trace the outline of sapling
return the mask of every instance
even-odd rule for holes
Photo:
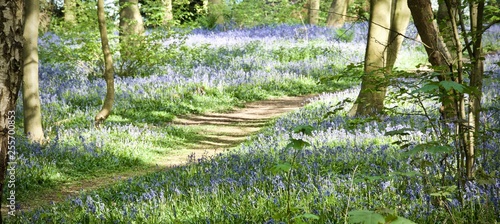
[[[296,161],[298,154],[306,147],[310,145],[310,143],[304,140],[299,138],[295,138],[291,132],[290,137],[290,141],[284,149],[293,150],[293,155],[291,161],[283,161],[277,164],[273,168],[273,173],[285,173],[286,180],[286,217],[287,223],[307,223],[303,220],[308,219],[318,220],[320,218],[313,214],[305,213],[298,215],[292,217],[295,209],[300,209],[296,207],[292,207],[291,203],[291,194],[292,174],[293,168],[299,165]],[[315,128],[309,125],[300,125],[293,128],[293,133],[297,134],[301,133],[310,136]]]

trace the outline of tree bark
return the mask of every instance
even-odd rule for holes
[[[320,0],[310,0],[309,5],[309,24],[314,25],[316,25],[318,22],[319,18]]]
[[[333,0],[330,8],[327,20],[327,26],[332,27],[338,28],[343,26],[345,21],[345,17],[346,17],[349,0]]]
[[[409,6],[416,28],[417,26],[418,33],[423,43],[429,59],[428,59],[432,66],[441,67],[440,71],[441,70],[449,70],[449,65],[451,65],[451,56],[447,49],[445,44],[439,34],[438,28],[434,21],[434,17],[432,9],[430,0],[408,0],[408,8]]]
[[[41,107],[39,90],[38,63],[38,38],[39,16],[39,0],[31,0],[29,1],[25,0],[25,20],[24,27],[23,68],[23,83],[22,87],[23,97],[24,123],[24,131],[25,133],[31,141],[41,143],[44,139],[44,135],[42,125]]]
[[[485,3],[484,0],[475,1],[469,0],[470,16],[471,20],[472,46],[473,55],[471,56],[472,66],[470,73],[470,87],[478,90],[470,96],[469,111],[468,118],[470,127],[468,132],[469,138],[466,155],[466,173],[468,179],[473,179],[475,159],[475,147],[477,140],[477,136],[479,132],[481,105],[482,91],[484,71],[484,66],[482,52],[482,36],[484,12],[484,7]]]
[[[458,1],[454,0],[449,1],[450,7],[444,2],[449,0],[441,0],[437,3],[439,3],[436,18],[439,31],[443,38],[445,45],[450,53],[451,60],[454,61],[457,54],[455,39],[453,35],[454,31],[452,28],[453,27],[452,23],[452,19],[456,20],[458,12]],[[454,21],[455,23],[458,21]]]
[[[215,19],[216,24],[222,24],[224,23],[223,10],[223,2],[220,0],[208,0],[208,10],[209,16]]]
[[[114,73],[113,62],[108,41],[106,24],[104,10],[104,0],[98,0],[98,11],[97,9],[99,27],[101,39],[102,49],[104,57],[105,70],[104,71],[104,78],[106,82],[107,86],[107,90],[103,106],[100,112],[96,115],[95,120],[95,126],[99,127],[102,122],[107,119],[111,112],[113,106],[114,98]]]
[[[76,18],[75,14],[76,4],[75,0],[64,0],[64,21],[68,23],[72,24],[76,22]]]
[[[402,44],[404,37],[400,34],[405,34],[410,16],[410,12],[407,5],[406,0],[372,0],[370,6],[370,19],[368,41],[365,55],[364,74],[362,81],[360,92],[353,106],[349,112],[349,116],[370,116],[382,113],[384,108],[384,101],[387,89],[389,77],[385,75],[391,73],[397,57],[398,52]]]
[[[389,38],[388,37],[389,44],[387,52],[387,60],[386,64],[387,72],[390,73],[394,66],[399,50],[402,45],[404,38],[401,34],[405,34],[408,26],[411,15],[411,13],[408,7],[406,0],[398,0],[393,2],[393,6],[391,9],[391,24]]]
[[[9,160],[15,160],[15,151],[10,148],[15,142],[12,135],[15,125],[15,107],[22,79],[22,58],[23,36],[22,20],[23,16],[23,0],[0,0],[0,31],[0,48],[1,52],[0,61],[0,149],[0,198],[3,198],[3,191],[6,175],[7,168]],[[3,221],[0,213],[0,223]],[[12,150],[11,154],[8,150]]]
[[[164,12],[163,25],[168,25],[169,22],[173,20],[172,5],[172,0],[164,0]]]
[[[138,5],[138,0],[119,0],[120,10],[120,36],[137,35],[142,35],[144,31],[143,21]]]
[[[442,38],[439,31],[438,26],[434,18],[430,0],[408,0],[408,5],[411,11],[412,16],[419,35],[427,53],[429,62],[430,62],[436,72],[440,74],[438,77],[440,81],[447,80],[453,80],[453,76],[447,75],[450,71],[453,71],[453,60],[451,55],[447,48],[445,43]],[[447,93],[445,90],[441,89],[442,96],[441,97],[441,101],[442,105],[440,110],[445,120],[454,119],[459,117],[456,104],[457,100],[451,93]]]

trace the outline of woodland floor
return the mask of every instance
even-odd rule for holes
[[[267,123],[273,119],[288,112],[298,109],[309,102],[313,95],[305,95],[307,96],[289,97],[283,97],[249,103],[242,108],[237,108],[229,113],[209,113],[201,115],[191,115],[181,116],[172,121],[169,125],[184,125],[196,126],[203,138],[192,146],[174,151],[164,155],[160,155],[148,165],[137,169],[110,173],[93,178],[80,181],[69,182],[51,189],[47,189],[33,196],[29,201],[21,202],[21,211],[30,210],[49,203],[62,201],[70,196],[75,195],[84,191],[90,191],[109,187],[122,181],[154,172],[159,172],[174,166],[180,166],[188,162],[188,157],[194,154],[195,158],[200,158],[203,156],[212,156],[229,150],[237,146],[253,134],[259,131]],[[2,214],[6,213],[7,209],[4,204],[1,209]]]

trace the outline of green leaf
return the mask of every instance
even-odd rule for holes
[[[440,143],[434,142],[429,142],[427,143],[419,144],[417,145],[412,149],[404,153],[403,154],[403,155],[408,156],[410,156],[422,151],[425,151],[431,153],[431,154],[448,153],[453,151],[453,147],[452,147],[448,145],[437,145]]]
[[[397,219],[389,223],[392,224],[414,224],[416,223],[412,221],[402,217],[398,216]]]
[[[407,157],[412,156],[424,150],[423,144],[418,144],[420,145],[417,145],[412,149],[408,151],[403,153],[403,156]]]
[[[307,135],[311,135],[313,130],[315,130],[315,128],[310,125],[300,125],[298,126],[297,126],[292,130],[296,133],[303,133]]]
[[[272,170],[274,174],[281,172],[286,172],[290,170],[292,166],[290,163],[279,163],[274,166]]]
[[[366,210],[354,210],[356,211],[351,211],[348,213],[349,217],[349,223],[353,223],[376,224],[384,224],[385,222],[385,218],[381,215],[372,211]]]
[[[391,223],[399,218],[397,217],[399,216],[397,216],[393,214],[387,214],[385,217],[385,223]]]
[[[292,148],[298,150],[303,149],[305,147],[310,145],[311,144],[301,139],[292,139],[290,140],[291,142],[286,146],[287,150],[288,148]]]
[[[336,111],[336,109],[333,111],[329,111],[326,113],[325,114],[324,116],[323,114],[323,119],[325,119],[332,115],[335,115]]]
[[[419,172],[415,171],[411,171],[407,172],[393,172],[389,174],[392,175],[401,176],[410,177],[421,176],[421,174]]]
[[[448,153],[453,151],[453,148],[450,146],[444,146],[438,145],[436,146],[432,146],[426,149],[427,152],[434,154],[444,153]]]
[[[384,180],[384,177],[382,176],[368,176],[364,178],[369,181],[380,180]]]
[[[385,136],[404,135],[409,135],[408,131],[413,131],[413,129],[409,128],[403,128],[401,129],[395,130],[386,132],[384,135]]]
[[[411,92],[413,93],[424,92],[428,93],[439,89],[439,86],[438,85],[434,83],[430,83],[425,85],[420,88],[413,91]]]
[[[453,89],[461,93],[463,93],[464,89],[464,87],[463,85],[453,81],[449,81],[445,80],[443,82],[442,80],[439,84],[444,87],[446,91]]]
[[[313,219],[318,220],[319,218],[319,216],[312,214],[308,213],[304,213],[306,214],[302,214],[294,217],[291,219]]]

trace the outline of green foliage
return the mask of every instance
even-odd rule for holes
[[[218,26],[217,22],[218,18],[213,15],[223,15],[224,21],[223,27],[234,28],[254,27],[259,25],[270,24],[291,23],[296,24],[301,22],[300,18],[296,18],[292,17],[293,13],[302,9],[300,4],[293,4],[287,0],[266,1],[256,0],[247,0],[239,1],[231,0],[226,2],[226,4],[219,5],[212,9],[216,13],[211,14],[201,11],[197,16],[196,23],[206,28],[212,29]]]
[[[150,0],[143,0],[144,4],[141,4],[141,12],[145,14],[144,19],[144,25],[147,27],[161,27],[164,25],[165,15],[165,10],[164,1]],[[168,26],[172,26],[179,25],[179,21],[175,19],[171,21],[170,20]],[[179,2],[177,1],[171,1],[174,2]],[[180,9],[179,11],[176,12],[180,12]]]
[[[272,172],[275,174],[284,173],[286,180],[287,187],[286,188],[287,196],[286,200],[287,205],[285,213],[279,213],[274,216],[276,219],[286,218],[288,223],[292,223],[292,220],[297,223],[307,223],[306,220],[316,220],[320,218],[316,215],[308,213],[301,214],[291,217],[293,215],[303,209],[296,207],[292,207],[292,191],[296,191],[296,189],[292,189],[291,185],[293,181],[293,168],[299,166],[296,160],[298,153],[306,147],[311,145],[310,143],[300,138],[295,138],[291,132],[290,134],[290,141],[284,149],[293,151],[293,155],[290,162],[284,161],[279,163],[272,167]],[[312,135],[312,132],[316,129],[310,125],[300,125],[293,128],[293,133],[298,134],[302,134],[308,136]]]
[[[263,24],[295,23],[301,23],[300,19],[296,18],[290,18],[293,12],[300,9],[298,4],[292,4],[287,0],[268,1],[254,0],[245,0],[240,2],[234,1],[230,4],[231,11],[227,18],[229,22],[230,21],[234,22],[237,27],[251,27]]]
[[[488,23],[499,23],[500,21],[500,1],[496,0],[488,0],[490,1],[486,1],[486,4],[484,9],[485,19]]]
[[[349,212],[349,223],[356,224],[354,223],[369,224],[412,224],[416,223],[392,213],[392,211],[387,209],[382,209],[381,211],[357,210]]]
[[[348,15],[352,16],[356,16],[359,19],[366,19],[366,20],[370,17],[369,6],[369,1],[363,0],[354,0],[354,2],[348,6]]]
[[[137,35],[129,36],[126,38],[120,38],[122,43],[117,46],[118,48],[119,56],[114,56],[118,66],[115,69],[118,76],[125,77],[144,77],[153,74],[157,74],[161,72],[161,65],[166,65],[165,63],[175,57],[178,53],[177,49],[182,43],[182,39],[178,42],[171,43],[167,48],[162,43],[175,34],[170,31],[157,29],[146,35]]]
[[[70,64],[83,66],[91,68],[97,67],[103,67],[103,60],[100,37],[96,15],[96,6],[94,1],[81,1],[77,0],[78,7],[75,7],[76,20],[76,24],[68,24],[60,18],[55,17],[51,19],[50,29],[48,33],[41,35],[41,43],[39,51],[39,56],[42,62],[51,64],[54,63],[67,62]],[[107,26],[108,30],[113,30],[115,26],[111,20],[107,20]],[[107,10],[106,18],[113,18],[113,15]],[[111,44],[115,43],[113,35],[109,35]]]
[[[345,42],[351,42],[353,40],[354,36],[354,31],[351,29],[341,28],[337,28],[339,29],[335,29],[336,37],[337,38]]]
[[[432,142],[428,142],[420,144],[415,145],[411,150],[407,151],[404,155],[408,156],[412,156],[418,153],[423,151],[427,152],[431,154],[452,153],[454,149],[454,148],[448,145],[440,145],[440,143],[431,141]]]

